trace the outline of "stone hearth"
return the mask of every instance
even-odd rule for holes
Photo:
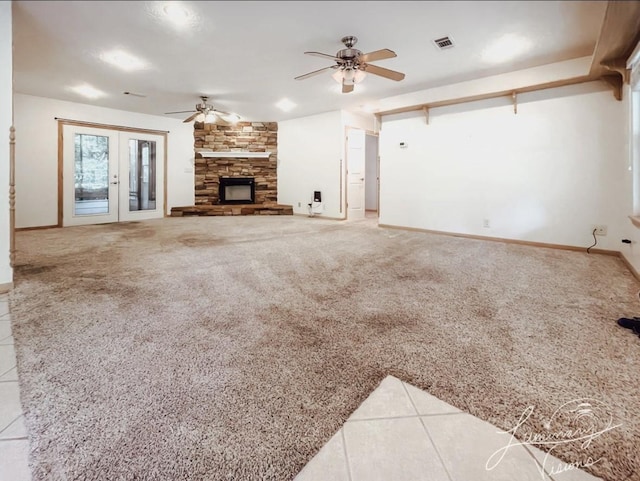
[[[196,216],[226,216],[249,215],[293,215],[293,207],[288,205],[270,204],[264,204],[260,205],[254,204],[244,204],[240,205],[204,205],[185,207],[175,207],[171,209],[171,217]]]

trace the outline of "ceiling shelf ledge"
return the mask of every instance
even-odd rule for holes
[[[376,112],[374,113],[381,130],[382,126],[382,117],[414,111],[423,111],[428,124],[429,122],[429,113],[431,109],[453,105],[507,96],[511,97],[514,111],[517,115],[518,94],[584,83],[588,82],[603,81],[610,83],[611,78],[596,78],[588,75],[576,77],[509,89],[484,93],[475,95],[439,100],[426,103]],[[618,97],[614,91],[614,96]],[[618,78],[617,74],[614,78]]]
[[[196,153],[201,155],[204,158],[267,158],[271,156],[271,152],[260,152],[238,151],[225,151],[221,152],[205,151],[197,151]]]

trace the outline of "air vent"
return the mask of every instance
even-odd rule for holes
[[[441,38],[435,39],[433,40],[434,44],[441,50],[451,48],[454,46],[453,41],[450,37],[446,36]]]

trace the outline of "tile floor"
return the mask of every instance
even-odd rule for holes
[[[31,477],[28,465],[28,440],[20,403],[15,355],[11,333],[8,299],[7,294],[0,294],[0,480],[23,481],[29,481]]]
[[[330,479],[336,481],[515,481],[595,481],[599,479],[583,471],[574,469],[561,472],[566,465],[556,458],[551,457],[545,461],[545,453],[527,445],[511,446],[499,463],[489,471],[486,466],[493,453],[505,447],[510,436],[495,427],[391,376],[387,376],[381,383],[297,476],[294,481],[317,481]],[[551,475],[543,469],[542,464],[551,472],[560,473]]]
[[[408,481],[595,481],[599,479],[577,469],[550,476],[541,466],[558,469],[563,464],[555,458],[544,461],[545,453],[530,446],[513,446],[494,469],[488,471],[485,466],[492,454],[505,446],[508,436],[493,426],[454,407],[392,376],[388,376],[381,383],[297,476],[294,481],[375,481],[379,480]],[[0,294],[0,480],[29,481],[31,477],[28,465],[28,440],[20,403],[16,362],[11,333],[8,296]]]

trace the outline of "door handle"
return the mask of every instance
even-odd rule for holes
[[[111,185],[115,185],[119,184],[119,181],[114,181],[116,182],[110,182]]]

